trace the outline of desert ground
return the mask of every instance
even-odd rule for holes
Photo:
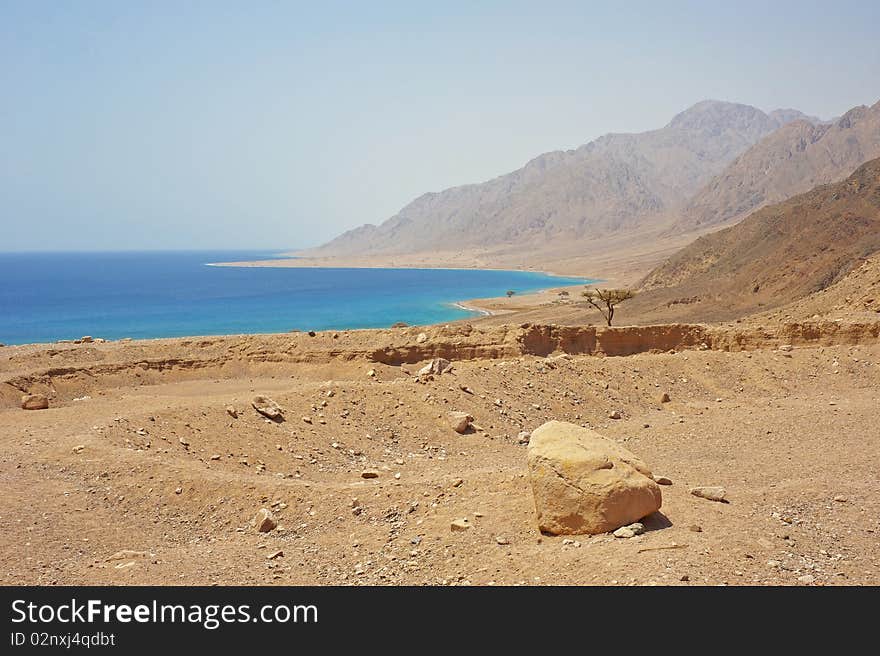
[[[5,584],[323,584],[542,585],[548,584],[675,585],[847,585],[880,583],[880,442],[880,323],[823,318],[783,322],[605,328],[481,323],[383,330],[0,347],[1,582]],[[663,486],[662,510],[645,520],[647,532],[630,539],[601,535],[550,536],[539,533],[526,464],[526,434],[552,418],[592,428],[634,452],[673,485]],[[283,410],[283,421],[270,421],[251,407],[255,395],[270,397]],[[693,497],[692,486],[724,486],[729,504]],[[18,406],[23,392],[45,393],[51,407],[27,412]],[[474,417],[473,428],[461,435],[451,428],[448,411],[465,411]],[[447,358],[454,368],[440,375],[417,374],[432,358]],[[252,522],[262,508],[275,514],[277,528],[261,534]],[[452,522],[469,519],[470,529],[452,531]]]

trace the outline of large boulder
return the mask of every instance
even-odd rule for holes
[[[549,421],[532,432],[528,448],[528,464],[540,531],[551,534],[594,534],[612,531],[631,524],[658,510],[662,501],[661,490],[645,463],[622,446],[594,431],[567,422]]]

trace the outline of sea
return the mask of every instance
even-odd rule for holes
[[[168,252],[34,253],[0,253],[0,343],[19,344],[74,339],[87,335],[108,339],[151,338],[203,335],[271,333],[304,330],[383,328],[402,321],[410,325],[443,323],[479,314],[455,304],[468,299],[502,296],[509,290],[523,295],[546,288],[590,284],[590,279],[557,277],[535,272],[489,270],[309,268],[275,267],[219,267],[211,263],[278,259],[280,254],[254,251],[176,251]]]

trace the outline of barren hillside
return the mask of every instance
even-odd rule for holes
[[[648,275],[642,283],[642,297],[634,305],[642,310],[678,307],[679,314],[711,320],[731,318],[766,308],[777,307],[827,287],[857,266],[863,259],[880,250],[880,160],[871,160],[842,182],[823,186],[779,204],[762,209],[737,225],[700,238]]]

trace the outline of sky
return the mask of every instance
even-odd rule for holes
[[[515,169],[545,151],[574,148],[608,132],[638,132],[663,126],[678,112],[705,98],[745,102],[767,111],[788,106],[825,119],[880,99],[880,2],[626,2],[335,2],[162,2],[0,0],[0,250],[292,249],[319,244],[354,226],[384,221],[421,193],[486,180]]]

